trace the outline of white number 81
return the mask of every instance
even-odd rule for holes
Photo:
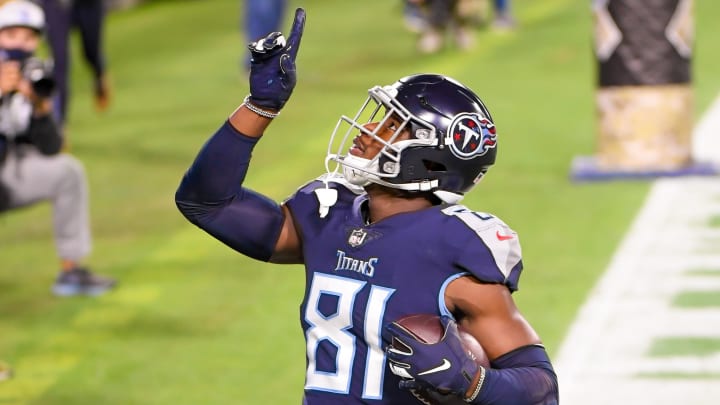
[[[357,295],[368,282],[325,274],[315,273],[312,280],[305,312],[305,319],[310,326],[306,332],[308,364],[305,389],[325,391],[346,394],[350,392],[351,374],[356,352],[356,337],[347,330],[353,326],[352,319]],[[385,355],[383,351],[380,332],[387,302],[395,290],[375,285],[371,285],[364,318],[365,341],[368,347],[362,397],[366,399],[381,399],[383,378],[385,369]],[[333,373],[316,369],[316,355],[319,344],[324,340],[335,346],[337,350],[335,362],[336,368]],[[323,294],[337,296],[337,311],[329,316],[322,314],[317,307]]]

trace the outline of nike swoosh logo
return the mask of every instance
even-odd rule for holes
[[[496,231],[496,236],[499,241],[503,241],[513,239],[514,236],[512,234],[510,235],[504,235],[502,234],[498,231]]]
[[[443,358],[443,362],[442,364],[438,366],[420,373],[418,373],[418,376],[423,375],[439,372],[449,369],[451,365],[450,361],[445,358]]]

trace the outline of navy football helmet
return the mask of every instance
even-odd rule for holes
[[[342,115],[335,128],[329,144],[326,165],[330,173],[329,162],[336,162],[349,182],[361,186],[373,183],[410,192],[431,192],[446,203],[456,203],[478,183],[495,160],[497,152],[496,130],[490,113],[478,96],[464,85],[446,76],[434,74],[421,74],[405,77],[388,86],[376,86],[368,90],[369,96],[353,119]],[[347,153],[358,131],[384,145],[375,157],[366,159]],[[380,138],[377,133],[391,115],[401,123],[387,140]],[[410,139],[398,140],[398,136],[406,130],[410,130]],[[350,125],[344,132],[342,127]],[[379,123],[374,126],[368,123]]]

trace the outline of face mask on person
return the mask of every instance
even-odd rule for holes
[[[33,55],[33,53],[24,49],[16,48],[11,49],[0,49],[0,60],[5,60],[5,61],[9,60],[23,62]]]

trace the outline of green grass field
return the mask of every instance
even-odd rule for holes
[[[68,134],[72,152],[85,163],[90,182],[95,251],[88,261],[95,270],[119,278],[118,290],[100,298],[55,298],[48,291],[57,271],[47,204],[0,216],[0,358],[14,365],[15,379],[0,383],[0,404],[218,404],[299,403],[304,375],[304,345],[297,315],[305,280],[300,266],[273,266],[241,257],[186,222],[174,207],[174,188],[201,145],[249,91],[239,66],[244,44],[239,29],[240,9],[238,0],[154,1],[142,7],[110,14],[107,43],[115,93],[112,111],[100,116],[92,110],[88,74],[75,47],[74,96]],[[437,72],[453,76],[476,90],[490,107],[498,127],[501,145],[497,164],[464,203],[472,208],[496,214],[517,230],[522,238],[526,268],[515,300],[554,353],[583,298],[605,267],[646,194],[648,182],[573,184],[567,178],[572,157],[595,153],[594,79],[591,3],[568,0],[516,0],[513,5],[522,27],[513,33],[479,32],[477,48],[463,55],[450,50],[427,58],[414,52],[414,37],[402,26],[400,1],[368,0],[360,2],[338,1],[290,2],[307,8],[308,20],[298,62],[299,82],[292,99],[255,151],[247,185],[281,200],[300,184],[322,172],[327,140],[340,114],[355,113],[370,86],[389,83],[402,76],[419,72]],[[718,49],[720,2],[697,0],[694,81],[698,116],[720,90]]]

